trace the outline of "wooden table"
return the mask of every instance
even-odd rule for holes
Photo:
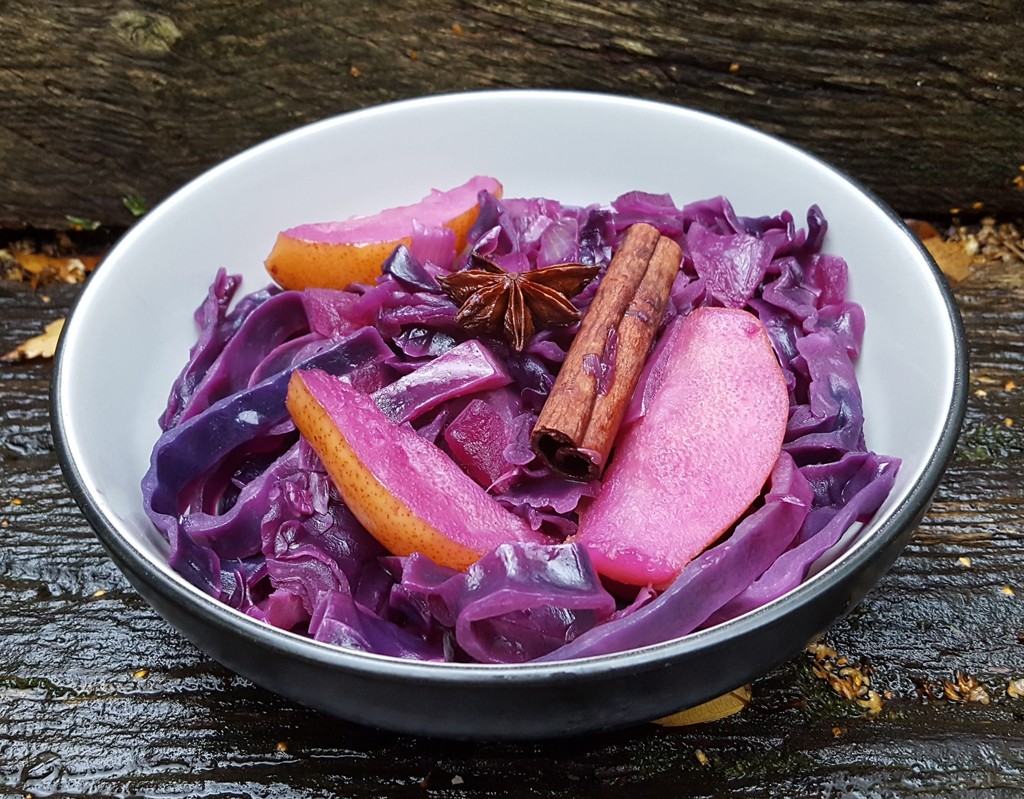
[[[971,344],[971,396],[963,438],[931,510],[888,577],[823,640],[830,648],[796,658],[754,684],[752,704],[737,715],[694,727],[649,726],[576,740],[528,745],[441,742],[383,733],[326,718],[256,688],[212,662],[170,630],[131,589],[111,564],[63,486],[48,426],[49,360],[0,365],[0,796],[538,796],[1015,797],[1024,795],[1024,674],[1024,260],[1022,256],[1024,23],[1013,0],[997,2],[755,3],[642,4],[397,2],[382,21],[375,4],[317,2],[181,3],[65,8],[54,2],[3,3],[0,23],[0,221],[4,243],[26,238],[53,241],[71,215],[103,223],[98,233],[73,233],[73,249],[93,250],[133,220],[121,198],[142,196],[150,205],[210,163],[267,135],[333,112],[418,94],[500,86],[556,86],[637,94],[727,113],[803,145],[846,168],[905,215],[927,217],[946,235],[955,231],[951,207],[983,244],[967,276],[953,283]],[[82,287],[55,283],[38,288],[10,277],[0,280],[0,352],[6,352],[66,312]],[[987,212],[1018,227],[997,237],[977,222]]]

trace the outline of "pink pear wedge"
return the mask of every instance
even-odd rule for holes
[[[688,317],[674,322],[658,352],[643,394],[645,413],[621,434],[601,491],[581,515],[576,541],[586,546],[599,574],[628,585],[666,586],[689,561],[724,534],[758,497],[780,453],[789,413],[788,390],[764,326],[753,314],[737,309],[708,307],[695,310]]]
[[[497,197],[502,196],[502,186],[496,179],[478,175],[459,187],[443,191],[435,190],[415,204],[390,208],[373,215],[332,222],[305,224],[281,232],[265,262],[268,273],[282,288],[299,290],[313,287],[343,289],[354,283],[372,283],[380,275],[382,262],[401,244],[410,246],[415,222],[427,227],[444,226],[454,232],[454,252],[459,253],[465,246],[468,233],[479,213],[478,192],[485,190]]]
[[[418,435],[410,426],[393,423],[369,398],[346,381],[317,370],[294,372],[290,380],[286,405],[298,429],[319,456],[347,506],[372,535],[393,554],[403,556],[418,551],[440,565],[462,570],[501,544],[509,542],[552,543],[545,535],[534,530],[523,520],[498,504],[438,447]]]

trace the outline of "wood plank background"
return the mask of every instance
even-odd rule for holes
[[[0,796],[507,797],[533,796],[784,797],[822,799],[1014,799],[1024,795],[1024,700],[1007,692],[1024,668],[1024,258],[985,263],[955,287],[971,346],[971,395],[963,438],[931,510],[889,575],[825,640],[868,669],[885,705],[876,717],[831,691],[802,656],[753,684],[754,704],[738,715],[701,727],[667,730],[648,725],[619,733],[534,745],[458,744],[392,735],[329,719],[253,687],[211,661],[169,629],[121,578],[70,498],[56,463],[48,418],[49,362],[0,364]],[[632,94],[725,114],[806,147],[864,182],[904,215],[946,220],[952,207],[1014,219],[1024,213],[1024,15],[1020,0],[830,0],[640,1],[330,0],[131,0],[70,4],[49,0],[0,0],[0,228],[64,228],[73,214],[119,229],[134,220],[121,198],[141,196],[149,206],[223,157],[298,125],[376,103],[440,92],[510,87],[553,87]],[[64,284],[37,289],[0,279],[0,352],[5,352],[67,311],[81,287]],[[940,695],[959,676],[978,680],[985,703]]]
[[[351,0],[138,0],[69,4],[53,0],[0,0],[0,226],[66,227],[69,213],[116,226],[133,221],[121,198],[136,195],[152,206],[176,187],[236,151],[309,121],[382,102],[442,92],[511,87],[552,87],[631,94],[722,113],[803,146],[852,174],[905,215],[939,216],[980,204],[983,212],[1018,213],[1024,206],[1024,15],[1018,0],[814,0],[713,2],[538,0],[396,0],[384,4]]]

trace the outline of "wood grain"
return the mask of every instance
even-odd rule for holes
[[[1021,132],[1024,83],[1024,17],[1016,0],[873,0],[852,4],[836,0],[741,0],[731,3],[610,0],[599,4],[571,0],[444,3],[402,0],[382,5],[344,0],[251,0],[243,8],[229,0],[125,0],[109,4],[66,4],[52,0],[0,1],[0,226],[65,227],[67,213],[115,225],[133,220],[121,198],[138,195],[152,205],[211,164],[278,133],[327,116],[392,100],[452,91],[517,87],[551,87],[631,94],[724,114],[790,140],[846,170],[905,215],[934,216],[981,203],[985,211],[1010,212],[1024,208],[1024,190],[1014,183],[1024,162]]]
[[[458,744],[387,734],[329,719],[262,691],[216,665],[170,630],[127,585],[108,559],[67,493],[55,461],[46,410],[51,365],[42,361],[0,366],[0,795],[85,796],[421,797],[620,796],[828,798],[958,797],[1008,799],[1024,794],[1024,700],[1007,695],[1009,681],[1024,678],[1024,503],[1020,479],[1024,454],[1024,261],[1004,261],[980,267],[955,288],[971,341],[972,393],[964,437],[937,497],[906,552],[860,607],[825,638],[841,654],[872,669],[873,687],[886,693],[881,714],[871,717],[814,676],[809,659],[800,656],[753,685],[754,704],[736,716],[696,727],[664,729],[649,725],[617,733],[537,745]],[[79,289],[65,285],[34,292],[22,283],[0,282],[0,350],[5,351],[66,311]],[[935,691],[959,671],[987,686],[988,705],[935,699]]]

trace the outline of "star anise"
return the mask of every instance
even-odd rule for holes
[[[516,351],[521,351],[536,331],[570,325],[580,320],[580,312],[569,299],[579,293],[600,271],[599,267],[571,263],[561,264],[519,272],[508,272],[486,257],[475,253],[471,256],[474,268],[439,278],[442,289],[461,307],[455,320],[469,331],[491,335],[503,335]]]

